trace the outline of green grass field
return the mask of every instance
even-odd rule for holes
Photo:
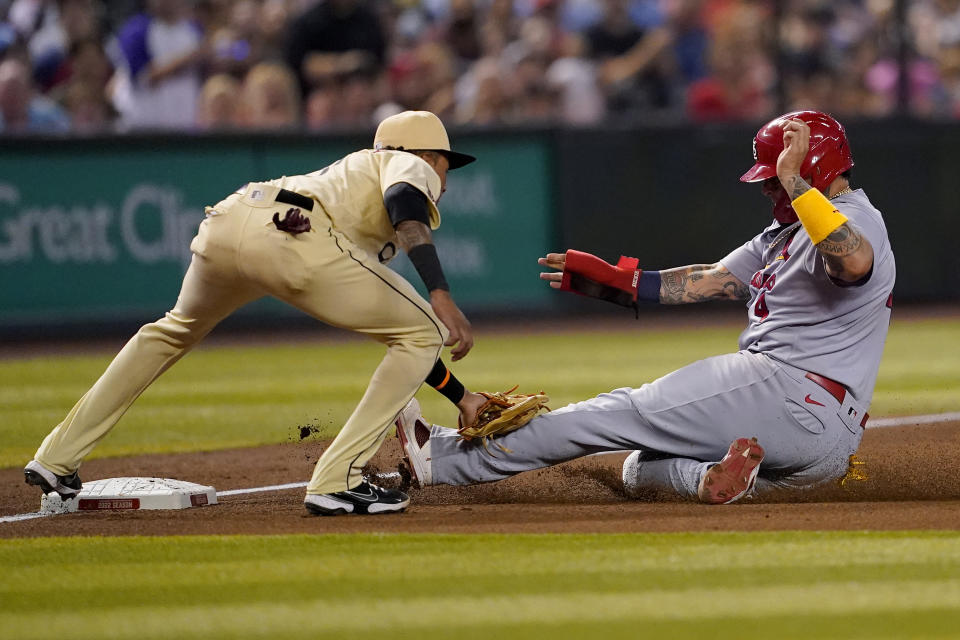
[[[295,437],[298,424],[317,424],[332,436],[355,406],[383,352],[379,344],[351,340],[343,344],[315,343],[260,347],[198,348],[148,389],[109,436],[95,450],[92,457],[125,455],[137,453],[206,450],[283,442]],[[738,328],[650,330],[639,324],[636,330],[614,333],[479,335],[475,350],[454,368],[459,378],[475,390],[501,390],[519,383],[521,391],[547,390],[555,408],[621,386],[637,386],[698,359],[735,349]],[[960,320],[896,321],[891,328],[871,413],[874,417],[960,411]],[[4,435],[0,450],[0,467],[21,465],[30,458],[41,440],[93,383],[114,356],[113,352],[94,356],[43,357],[0,361],[0,420]],[[435,422],[455,423],[455,410],[429,387],[418,393],[426,415]]]
[[[960,636],[960,534],[954,533],[847,533],[673,534],[513,536],[363,535],[254,537],[50,539],[0,542],[0,636],[7,638],[136,639],[165,638],[614,638],[883,638],[951,638]]]
[[[28,539],[0,541],[0,638],[311,638],[671,638],[960,638],[960,532],[786,532],[598,535],[361,535]],[[297,424],[317,423],[332,432],[351,412],[382,352],[378,345],[352,342],[262,347],[203,348],[189,356],[149,389],[94,454],[100,456],[249,446],[295,439]],[[620,386],[636,386],[699,358],[733,349],[738,329],[652,331],[641,326],[635,331],[610,334],[480,335],[476,349],[455,370],[474,389],[498,389],[518,383],[522,390],[548,390],[556,407]],[[17,466],[29,459],[42,438],[97,378],[114,353],[100,355],[12,359],[0,362],[0,466]],[[891,331],[871,413],[878,416],[960,410],[960,321],[937,320],[895,322]],[[438,421],[453,420],[454,410],[428,388],[419,394],[427,415]]]

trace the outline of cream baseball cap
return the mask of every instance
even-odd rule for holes
[[[410,151],[435,151],[447,157],[451,171],[477,160],[474,156],[452,151],[450,147],[448,135],[442,122],[436,115],[428,111],[405,111],[384,119],[378,126],[374,141],[374,149],[378,150],[389,147]]]

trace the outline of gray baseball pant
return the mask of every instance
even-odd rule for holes
[[[641,464],[640,486],[673,490],[682,496],[695,497],[702,472],[725,455],[731,442],[739,437],[756,437],[767,453],[759,471],[757,492],[774,487],[809,487],[843,476],[863,434],[859,424],[849,426],[840,418],[841,403],[814,382],[804,377],[806,372],[756,352],[743,351],[700,360],[636,389],[624,387],[537,417],[524,427],[495,440],[512,452],[508,453],[491,444],[489,451],[477,442],[459,441],[456,430],[434,425],[430,433],[433,483],[456,485],[490,482],[602,451],[638,450],[658,459]]]

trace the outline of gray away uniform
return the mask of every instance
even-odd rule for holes
[[[739,280],[750,284],[749,323],[739,339],[739,351],[698,361],[638,388],[621,388],[537,417],[526,426],[497,440],[513,453],[458,440],[456,431],[435,425],[431,430],[432,479],[436,483],[458,485],[492,481],[600,451],[640,450],[638,487],[669,488],[684,496],[695,497],[702,472],[724,456],[733,439],[756,436],[766,452],[757,483],[758,492],[774,487],[808,487],[842,476],[862,437],[862,420],[869,406],[889,323],[896,266],[881,214],[873,207],[861,189],[832,201],[869,239],[874,251],[874,265],[866,281],[845,286],[831,280],[817,251],[799,222],[783,228],[776,223],[720,261]],[[823,387],[805,376],[809,371],[846,386],[842,403]]]

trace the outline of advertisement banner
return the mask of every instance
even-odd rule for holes
[[[203,206],[215,203],[248,181],[316,170],[355,149],[344,142],[305,143],[303,138],[266,144],[256,139],[215,140],[183,138],[159,143],[133,139],[100,141],[90,149],[74,142],[0,148],[0,326],[111,322],[119,320],[151,321],[173,306],[190,257],[189,244],[203,218]],[[536,279],[536,258],[547,250],[551,234],[549,200],[551,190],[547,146],[539,140],[508,140],[471,143],[469,151],[482,158],[478,163],[449,174],[448,190],[439,204],[444,222],[434,236],[455,297],[462,307],[505,308],[535,305],[550,293]],[[255,303],[243,312],[268,315],[300,313],[279,304]],[[404,257],[391,264],[416,284],[420,280]]]

